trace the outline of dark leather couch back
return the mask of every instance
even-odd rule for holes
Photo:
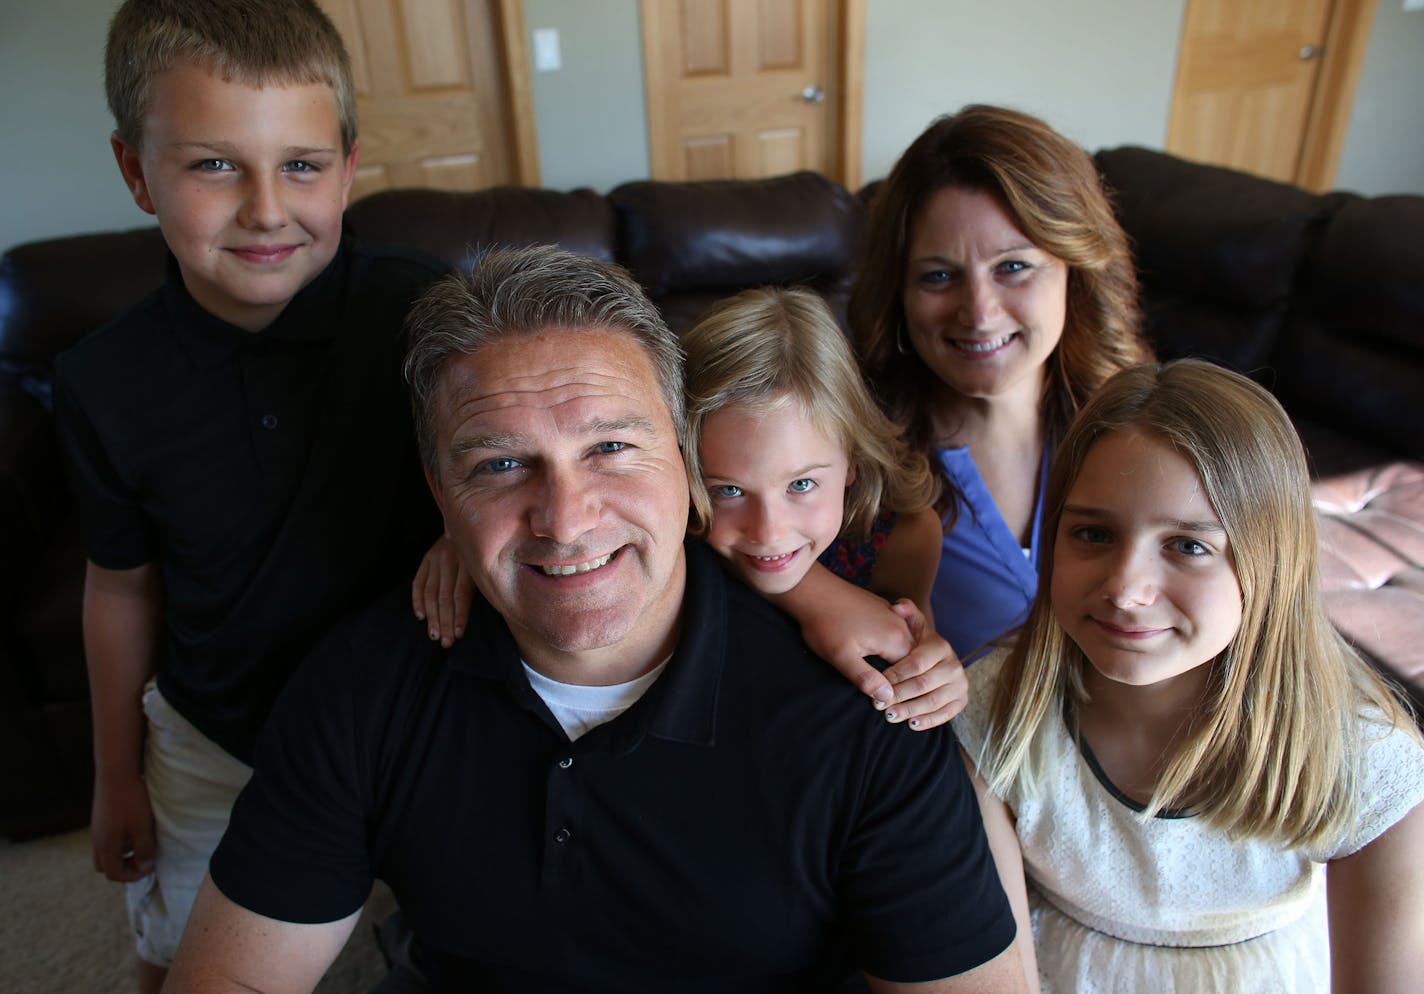
[[[1200,165],[1147,149],[1128,147],[1101,151],[1095,157],[1132,243],[1141,281],[1147,333],[1162,360],[1190,355],[1210,359],[1251,376],[1274,391],[1298,426],[1317,471],[1324,475],[1403,457],[1424,458],[1424,197],[1362,198],[1346,193],[1317,194],[1232,170]]]
[[[605,198],[586,188],[567,192],[521,187],[501,187],[471,192],[449,192],[429,190],[389,190],[368,195],[350,206],[345,219],[347,230],[365,240],[418,246],[457,270],[467,271],[482,252],[496,245],[515,247],[536,244],[559,244],[570,251],[612,262],[617,256],[613,210]]]
[[[156,227],[78,236],[23,244],[0,256],[0,364],[46,375],[55,355],[128,308],[163,282],[164,245]]]

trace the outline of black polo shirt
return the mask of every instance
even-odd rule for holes
[[[990,858],[975,798],[949,731],[919,734],[886,723],[844,679],[810,654],[787,618],[726,576],[700,542],[688,547],[688,587],[680,645],[658,681],[626,713],[571,743],[528,683],[503,620],[479,601],[466,637],[448,652],[431,643],[397,595],[335,632],[293,678],[260,743],[256,772],[210,865],[216,884],[231,900],[266,917],[295,922],[335,921],[360,908],[375,876],[387,880],[422,943],[435,990],[547,992],[818,991],[832,989],[847,960],[887,980],[920,981],[961,973],[1001,953],[1014,937],[1014,922]]]
[[[211,316],[188,295],[171,256],[165,285],[122,317],[59,357],[55,377],[56,415],[73,474],[89,559],[101,567],[124,570],[155,562],[161,567],[165,620],[157,683],[167,699],[201,730],[231,754],[250,763],[257,731],[288,674],[335,621],[413,571],[440,527],[419,466],[401,369],[404,315],[412,301],[441,272],[440,264],[417,256],[348,242],[265,330],[252,334]]]

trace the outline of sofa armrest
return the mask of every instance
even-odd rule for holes
[[[86,823],[92,775],[87,679],[80,628],[83,558],[76,517],[61,462],[52,419],[37,398],[20,386],[20,378],[12,372],[0,375],[0,544],[5,550],[5,568],[0,573],[0,786],[0,830],[15,840],[76,827]]]

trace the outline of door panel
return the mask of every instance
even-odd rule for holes
[[[503,64],[522,65],[522,51],[512,59],[504,49],[510,37],[523,40],[519,0],[318,0],[342,34],[351,55],[360,121],[360,156],[352,199],[387,187],[424,187],[466,190],[506,183],[531,182],[527,151],[519,137],[519,115],[528,112],[512,101]],[[501,18],[519,17],[518,31],[506,31]],[[532,182],[538,182],[535,163]]]
[[[1325,46],[1332,0],[1188,0],[1166,149],[1185,157],[1245,170],[1286,182],[1295,182]]]
[[[810,168],[841,179],[847,170],[838,146],[846,134],[842,118],[847,100],[859,101],[859,92],[847,96],[842,85],[842,20],[847,11],[841,4],[806,0],[642,0],[642,20],[652,176],[656,179],[683,180],[761,177]]]

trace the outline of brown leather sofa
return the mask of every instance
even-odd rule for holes
[[[1424,251],[1415,235],[1424,228],[1424,197],[1369,200],[1336,194],[1323,197],[1139,149],[1118,149],[1097,155],[1140,253],[1150,333],[1163,356],[1204,355],[1255,375],[1278,393],[1302,426],[1321,474],[1331,603],[1337,623],[1376,659],[1424,686],[1424,468]],[[147,293],[162,279],[162,245],[155,228],[51,240],[16,247],[0,259],[0,518],[5,552],[0,587],[0,830],[14,839],[78,825],[86,821],[92,770],[87,691],[79,620],[84,554],[48,410],[52,357]],[[460,268],[489,245],[552,242],[625,265],[644,284],[676,330],[686,330],[713,301],[747,286],[799,282],[822,292],[841,315],[855,273],[864,218],[863,199],[812,173],[769,180],[691,184],[636,182],[601,194],[512,188],[466,193],[387,191],[360,200],[348,210],[348,228],[366,239],[412,243]]]

